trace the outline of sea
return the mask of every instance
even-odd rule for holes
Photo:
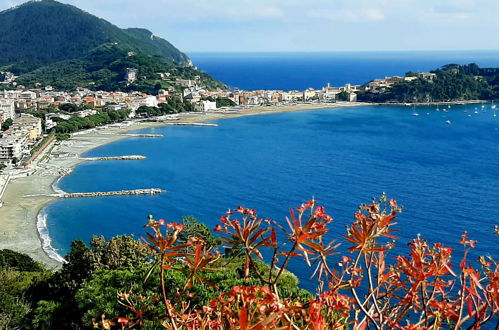
[[[419,235],[432,243],[440,242],[455,249],[455,264],[459,263],[463,251],[459,243],[463,231],[479,243],[470,256],[488,255],[498,258],[499,252],[498,236],[494,234],[499,204],[499,123],[491,104],[444,107],[368,106],[296,112],[217,120],[218,127],[161,127],[142,130],[141,133],[163,134],[165,138],[129,138],[100,147],[87,153],[89,157],[137,154],[147,156],[146,160],[89,162],[78,165],[72,174],[57,182],[57,188],[69,192],[84,192],[161,187],[168,193],[155,196],[129,196],[59,200],[47,206],[39,215],[40,224],[45,224],[48,237],[44,237],[47,250],[62,255],[68,252],[71,240],[80,239],[88,242],[94,234],[109,237],[120,234],[144,235],[148,215],[179,223],[182,216],[193,216],[213,229],[225,212],[240,205],[256,209],[261,217],[272,218],[284,225],[289,210],[313,198],[335,218],[327,237],[342,243],[340,254],[347,254],[348,243],[342,237],[360,205],[384,194],[403,205],[403,211],[397,220],[397,248],[389,254],[389,259],[408,252],[408,243]],[[239,54],[190,54],[196,64],[230,86],[248,89],[291,89],[318,88],[328,81],[335,85],[364,82],[389,75],[402,75],[408,71],[425,71],[449,63],[477,63],[482,66],[499,66],[499,52],[408,53],[395,53]],[[317,283],[309,278],[313,271],[304,262],[296,260],[289,268],[299,277],[302,288],[314,290]]]

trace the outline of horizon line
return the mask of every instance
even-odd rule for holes
[[[310,50],[298,50],[294,51],[286,50],[263,50],[259,51],[249,50],[231,50],[227,51],[219,50],[193,50],[181,51],[187,53],[249,53],[247,54],[256,53],[321,53],[355,53],[353,52],[366,53],[370,52],[373,53],[380,53],[384,52],[387,53],[394,52],[392,53],[411,52],[474,52],[499,52],[499,48],[497,49],[459,49],[437,50],[426,49],[416,50]]]

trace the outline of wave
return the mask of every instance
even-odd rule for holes
[[[53,182],[52,187],[53,191],[58,194],[64,194],[65,192],[59,186],[60,181],[67,175],[63,175],[58,178],[58,179]]]
[[[66,260],[58,253],[56,249],[52,247],[51,243],[51,239],[49,233],[47,225],[47,221],[48,213],[45,207],[40,212],[37,217],[37,227],[40,238],[42,244],[42,248],[47,255],[51,258],[57,261],[62,263],[66,263]]]

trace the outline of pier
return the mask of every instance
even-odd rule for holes
[[[165,125],[178,126],[189,126],[206,127],[218,127],[218,124],[210,123],[195,123],[177,122],[172,122],[170,123],[165,123]]]
[[[166,192],[165,190],[157,188],[153,188],[151,189],[147,189],[125,190],[119,191],[101,192],[79,193],[73,193],[55,194],[61,198],[77,198],[100,197],[115,196],[138,195],[157,195]]]
[[[146,156],[138,155],[129,155],[125,156],[121,156],[101,157],[90,157],[84,158],[86,157],[80,158],[81,160],[90,161],[99,161],[118,160],[143,160],[147,158]]]
[[[162,134],[136,134],[128,133],[124,133],[120,135],[131,137],[136,137],[153,138],[161,138],[165,136]]]
[[[69,198],[78,198],[101,197],[117,196],[138,195],[159,195],[167,191],[159,188],[152,188],[150,189],[146,189],[124,190],[119,191],[99,192],[73,193],[69,193],[63,192],[64,193],[47,194],[25,195],[24,198],[37,197],[46,197]]]

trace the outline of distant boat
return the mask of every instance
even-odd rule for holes
[[[451,122],[452,121],[448,120],[444,122],[447,124],[451,124]]]
[[[415,116],[419,116],[419,115],[415,110],[415,104],[413,107],[413,114],[411,115]]]

